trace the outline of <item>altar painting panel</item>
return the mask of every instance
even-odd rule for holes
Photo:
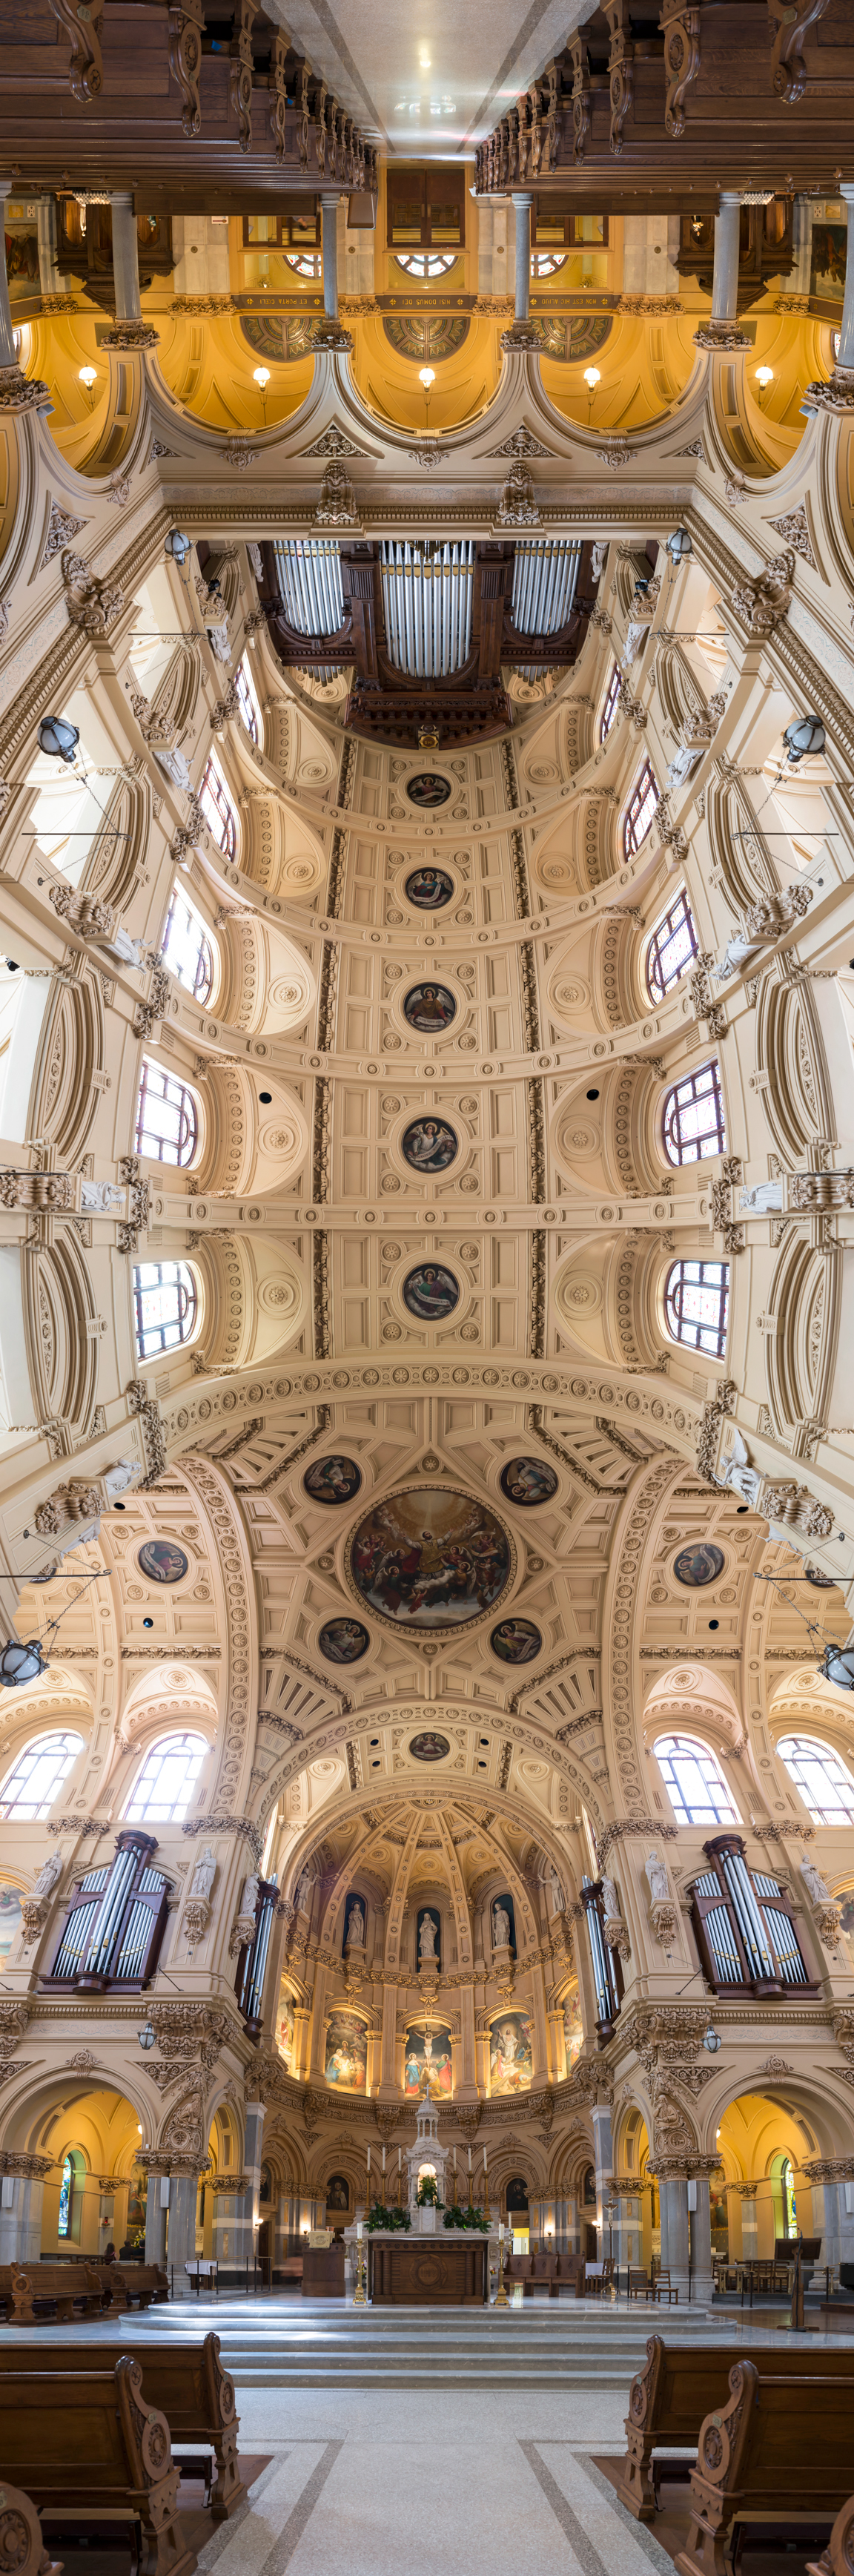
[[[411,2028],[406,2033],[404,2067],[404,2089],[408,2098],[415,2099],[428,2093],[431,2099],[449,2098],[453,2089],[452,2052],[451,2035],[447,2027],[440,2026],[427,2030]]]
[[[576,1980],[565,1999],[564,2012],[564,2028],[567,2074],[572,2071],[582,2050],[584,2035],[580,2004],[578,1984]]]
[[[341,2091],[365,2092],[367,2075],[367,2028],[352,2014],[337,2012],[332,2015],[327,2032],[325,2066],[326,2081]]]
[[[492,2096],[517,2094],[530,2089],[533,2069],[533,2024],[530,2018],[520,2012],[508,2012],[496,2017],[490,2028],[490,2092]]]
[[[279,1995],[276,2020],[276,2044],[279,2055],[290,2069],[292,2065],[293,2056],[294,2026],[292,1998],[282,1986]]]

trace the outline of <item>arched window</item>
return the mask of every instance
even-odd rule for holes
[[[62,2171],[57,2228],[58,2238],[62,2241],[79,2240],[85,2168],[82,2156],[78,2151],[70,2151],[65,2158]]]
[[[396,264],[407,274],[422,280],[439,278],[447,274],[460,254],[456,251],[442,252],[428,250],[406,254],[395,253]]]
[[[698,945],[694,921],[683,889],[657,925],[648,946],[646,960],[646,973],[648,989],[653,1000],[661,1001],[677,982],[697,951]]]
[[[203,921],[189,900],[181,883],[176,880],[171,896],[162,946],[163,960],[169,970],[200,1003],[207,1003],[212,989],[214,973],[214,948]]]
[[[660,792],[649,761],[645,759],[629,803],[624,820],[624,851],[627,859],[637,853],[650,828]]]
[[[619,666],[615,663],[609,683],[600,721],[599,733],[600,743],[604,743],[616,719],[619,703],[622,676]]]
[[[842,1825],[854,1823],[854,1781],[837,1754],[831,1747],[817,1740],[796,1735],[779,1739],[777,1750],[815,1825]]]
[[[251,739],[257,747],[261,741],[262,729],[261,714],[248,657],[244,655],[238,667],[235,677],[235,684],[242,722]]]
[[[677,1167],[726,1152],[726,1129],[717,1058],[684,1078],[666,1096],[663,1112],[663,1131],[665,1152],[670,1163]]]
[[[322,257],[320,252],[285,253],[285,264],[296,274],[303,278],[318,281],[322,273]]]
[[[0,1790],[0,1820],[39,1821],[50,1813],[58,1792],[83,1747],[84,1739],[77,1732],[63,1731],[41,1736],[31,1741],[16,1758]]]
[[[536,251],[531,254],[530,270],[532,278],[538,280],[555,275],[566,263],[566,253],[553,251],[548,252]]]
[[[138,1154],[161,1162],[186,1167],[192,1163],[198,1145],[198,1112],[193,1094],[182,1082],[158,1064],[146,1058],[143,1062],[138,1099],[135,1143]]]
[[[236,851],[236,821],[234,811],[225,785],[212,753],[208,759],[199,790],[199,800],[212,836],[225,857],[232,861]]]
[[[658,1738],[653,1749],[678,1822],[688,1825],[738,1824],[740,1820],[714,1754],[703,1742],[679,1734]]]
[[[152,1746],[146,1756],[125,1811],[126,1821],[136,1823],[167,1823],[181,1821],[186,1815],[208,1748],[205,1739],[193,1733],[166,1736]]]
[[[666,1281],[664,1302],[667,1328],[672,1338],[708,1355],[722,1357],[725,1349],[729,1290],[729,1264],[725,1261],[682,1260],[672,1264]]]
[[[192,1337],[197,1317],[197,1295],[192,1273],[185,1263],[143,1263],[134,1268],[134,1295],[137,1351],[139,1359],[146,1359],[188,1342]]]

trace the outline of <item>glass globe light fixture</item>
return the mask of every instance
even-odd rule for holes
[[[760,390],[759,395],[760,408],[761,407],[764,394],[768,386],[774,381],[774,371],[769,366],[761,365],[755,371],[755,378]]]
[[[791,720],[782,737],[786,746],[788,764],[795,765],[807,754],[819,754],[824,751],[826,740],[825,728],[818,719],[808,714]]]
[[[6,1687],[21,1687],[43,1674],[49,1668],[38,1639],[25,1642],[13,1637],[7,1641],[0,1654],[0,1683]]]
[[[188,535],[174,526],[167,534],[164,543],[165,552],[175,563],[181,570],[191,550],[191,541]]]
[[[258,367],[253,372],[253,380],[263,391],[271,380],[271,371],[264,367]]]
[[[83,385],[86,391],[90,409],[92,408],[92,390],[97,380],[97,369],[91,365],[87,365],[79,370],[79,380]]]
[[[666,548],[671,557],[674,567],[682,560],[693,554],[693,544],[689,532],[681,525],[667,537]]]
[[[721,2047],[721,2038],[711,2021],[703,2035],[703,2047],[710,2053],[716,2053]]]
[[[73,765],[77,745],[79,741],[79,729],[62,716],[50,715],[41,721],[38,730],[38,742],[40,750],[48,756],[62,759],[67,765]]]
[[[824,1656],[817,1669],[820,1677],[849,1692],[854,1691],[854,1640],[844,1647],[830,1645],[826,1648]]]
[[[601,379],[601,371],[592,366],[584,370],[584,380],[592,394],[592,392]]]
[[[155,2032],[149,2019],[144,2026],[137,2031],[138,2043],[143,2051],[148,2052],[155,2044]]]
[[[419,371],[419,380],[423,388],[428,392],[435,380],[435,371],[431,368],[426,366]]]

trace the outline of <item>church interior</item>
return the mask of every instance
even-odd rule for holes
[[[854,1397],[854,251],[854,32],[844,0],[613,0],[480,11],[255,0],[40,0],[0,12],[0,871],[0,2567],[17,2576],[286,2576],[512,2576],[537,2551],[546,2576],[741,2576],[852,2575],[854,2549]]]

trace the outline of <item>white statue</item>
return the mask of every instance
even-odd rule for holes
[[[108,1496],[111,1500],[125,1492],[136,1483],[142,1472],[141,1461],[128,1458],[121,1458],[106,1470],[103,1481]]]
[[[365,1937],[365,1920],[363,1908],[360,1903],[354,1902],[351,1907],[348,1921],[346,1938],[348,1944],[363,1945]]]
[[[600,580],[603,572],[608,551],[608,540],[593,541],[592,554],[592,578],[596,583]]]
[[[620,1920],[620,1905],[616,1886],[612,1877],[602,1874],[601,1885],[605,1918],[606,1922],[616,1921]]]
[[[665,1863],[659,1859],[654,1849],[648,1856],[645,1863],[645,1872],[649,1883],[651,1900],[654,1904],[668,1901],[670,1894],[667,1869]]]
[[[424,1915],[421,1926],[419,1938],[419,1957],[422,1962],[432,1961],[436,1958],[435,1935],[438,1928],[435,1918],[429,1912]]]
[[[764,1480],[763,1476],[749,1465],[747,1448],[739,1431],[732,1425],[730,1436],[731,1445],[726,1457],[715,1472],[715,1481],[722,1486],[727,1486],[740,1492],[744,1500],[755,1508]]]
[[[85,1179],[81,1183],[81,1210],[86,1213],[124,1213],[126,1192],[116,1184],[108,1181],[99,1182]]]
[[[771,1212],[781,1212],[783,1205],[783,1181],[773,1181],[749,1186],[739,1189],[739,1209],[741,1213],[765,1214]]]
[[[510,1920],[506,1909],[499,1901],[495,1901],[492,1911],[493,1921],[493,1948],[505,1947],[510,1945]]]
[[[552,1906],[554,1914],[563,1914],[566,1910],[566,1904],[565,1895],[561,1881],[553,1865],[551,1871]]]
[[[158,743],[152,745],[153,755],[163,775],[175,786],[186,792],[190,791],[192,784],[190,771],[184,754],[176,745],[170,746]]]
[[[800,1870],[813,1903],[817,1905],[831,1902],[829,1889],[815,1862],[804,1853],[800,1865]]]
[[[242,1918],[254,1917],[257,1905],[260,1883],[259,1873],[255,1872],[248,1876],[244,1885],[240,1908],[240,1914]]]
[[[308,1913],[310,1910],[312,1881],[308,1868],[302,1872],[295,1891],[294,1906],[297,1913],[301,1911]]]
[[[189,1893],[192,1898],[206,1902],[209,1900],[216,1871],[216,1858],[208,1845],[197,1861],[192,1876]]]
[[[63,1861],[60,1853],[54,1852],[47,1856],[40,1869],[32,1891],[33,1898],[48,1898],[62,1873]]]

